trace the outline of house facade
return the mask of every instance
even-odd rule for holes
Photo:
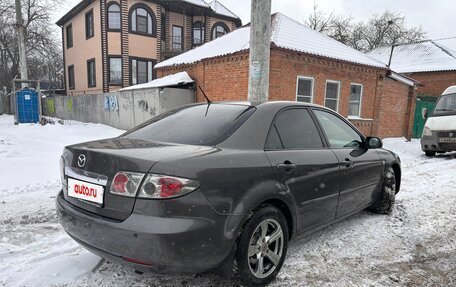
[[[273,14],[272,19],[269,100],[274,101],[284,100],[309,102],[329,107],[346,117],[366,135],[375,135],[383,137],[404,136],[410,138],[411,130],[411,119],[414,113],[415,89],[415,82],[391,71],[383,64],[339,42],[320,34],[281,14]],[[250,27],[245,27],[203,46],[158,64],[156,68],[159,77],[185,71],[198,83],[212,101],[247,101],[249,69],[249,41]],[[197,101],[206,101],[199,89],[197,95]]]
[[[62,30],[65,72],[65,85],[68,95],[93,94],[112,92],[124,87],[148,82],[156,78],[154,67],[157,63],[192,49],[228,33],[241,26],[241,20],[224,6],[216,0],[210,3],[206,3],[202,0],[182,0],[178,1],[164,0],[83,0],[60,19],[57,23]]]

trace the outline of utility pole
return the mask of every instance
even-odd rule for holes
[[[25,37],[25,28],[23,23],[21,1],[19,0],[15,0],[16,16],[16,25],[18,37],[19,57],[19,64],[20,68],[21,80],[28,80],[28,74],[26,54]]]
[[[252,0],[251,3],[250,46],[249,69],[248,101],[268,101],[269,95],[269,80],[270,58],[271,19],[271,0]]]

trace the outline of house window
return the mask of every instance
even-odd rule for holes
[[[74,65],[70,65],[69,67],[68,65],[68,86],[70,90],[75,89],[75,80]]]
[[[306,77],[302,77],[298,76],[297,85],[297,101],[300,102],[312,103],[313,101],[313,87],[314,79],[312,78]]]
[[[213,40],[218,38],[228,33],[229,32],[229,28],[228,27],[225,23],[221,22],[217,22],[212,28],[212,38]]]
[[[122,61],[121,57],[109,57],[109,84],[112,85],[122,85]]]
[[[334,81],[328,81],[327,80],[326,85],[325,106],[335,111],[338,111],[338,107],[340,91],[340,82]]]
[[[356,117],[361,117],[361,103],[362,99],[363,87],[361,84],[351,84],[350,92],[349,105],[349,116]]]
[[[182,51],[183,49],[183,27],[177,26],[173,26],[172,33],[173,33],[172,40],[172,47],[174,51]]]
[[[72,24],[71,24],[66,27],[66,35],[67,39],[66,37],[67,43],[67,49],[73,47],[73,33]]]
[[[200,21],[198,21],[193,24],[193,45],[199,45],[203,44],[204,40],[205,31],[204,24]]]
[[[87,75],[88,87],[95,87],[96,85],[96,74],[95,59],[91,59],[87,61]]]
[[[155,65],[155,61],[154,60],[142,59],[137,59],[133,58],[132,60],[131,58],[131,66],[130,64],[131,70],[131,84],[133,85],[145,83],[149,82],[153,80],[153,66]]]
[[[89,10],[85,15],[85,27],[86,39],[92,38],[94,35],[94,23],[93,14],[93,10]]]
[[[133,33],[144,35],[152,36],[156,36],[156,20],[155,15],[151,9],[147,6],[143,4],[135,4],[130,10],[130,31]]]
[[[121,16],[120,7],[117,3],[113,3],[108,6],[108,29],[111,30],[120,30],[121,28]]]

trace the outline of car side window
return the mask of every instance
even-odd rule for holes
[[[359,147],[363,141],[362,137],[351,127],[341,119],[335,115],[331,113],[325,111],[319,110],[313,110],[322,127],[328,139],[329,143],[332,148],[348,148]]]
[[[317,128],[308,110],[300,108],[301,109],[292,109],[284,110],[278,113],[270,129],[266,143],[265,149],[269,150],[286,149],[310,149],[321,148],[324,146]]]

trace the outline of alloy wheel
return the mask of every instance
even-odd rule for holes
[[[248,262],[250,270],[255,277],[260,278],[266,278],[275,271],[283,255],[284,241],[284,235],[281,226],[277,220],[269,218],[264,220],[257,226],[250,239],[248,251]]]

